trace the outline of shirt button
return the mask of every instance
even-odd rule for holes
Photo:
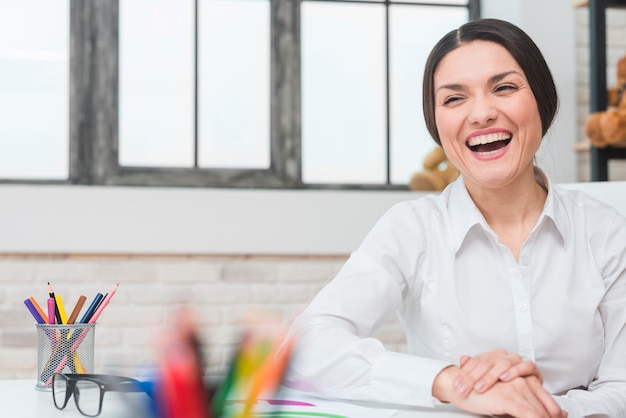
[[[522,256],[520,261],[523,266],[528,266],[530,262],[529,257],[525,256]]]
[[[522,312],[523,312],[527,311],[528,307],[528,305],[526,304],[522,304],[518,306],[518,310]]]

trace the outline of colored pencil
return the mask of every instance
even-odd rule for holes
[[[95,323],[112,298],[114,296],[119,285],[119,283],[117,283],[107,295],[103,300],[87,323]]]
[[[44,311],[43,310],[37,302],[34,297],[30,296],[29,299],[44,321],[44,323],[48,323],[48,318]]]
[[[33,304],[31,300],[30,299],[26,299],[25,298],[24,303],[27,307],[37,323],[40,324],[44,324],[45,322],[43,318],[41,316],[39,312]]]
[[[87,298],[83,295],[81,295],[78,300],[69,318],[67,323],[70,324],[74,324],[78,315],[84,304]]]
[[[59,314],[60,320],[59,324],[67,324],[67,320],[68,320],[64,306],[61,296],[59,294],[55,294],[56,307]]]
[[[90,305],[84,314],[80,321],[80,323],[88,323],[89,320],[95,311],[101,300],[102,300],[103,296],[102,294],[98,292],[94,298]]]

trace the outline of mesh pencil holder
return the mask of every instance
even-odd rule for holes
[[[38,361],[36,390],[51,390],[52,377],[54,373],[94,373],[94,357],[95,323],[90,324],[58,324],[54,325],[42,324],[34,324],[37,328],[37,355]]]

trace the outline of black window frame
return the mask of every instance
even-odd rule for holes
[[[193,167],[189,168],[143,167],[120,166],[118,160],[118,121],[119,51],[118,47],[119,19],[119,0],[70,0],[70,97],[69,124],[69,179],[64,181],[1,179],[1,183],[44,183],[86,185],[182,187],[265,188],[276,189],[357,189],[394,190],[407,189],[407,185],[391,185],[388,167],[386,184],[304,184],[301,177],[300,36],[300,5],[302,1],[344,1],[340,0],[270,0],[271,14],[271,46],[270,129],[271,153],[269,169],[239,169],[205,168]],[[386,5],[386,11],[392,4],[409,4],[419,6],[436,6],[467,7],[470,20],[480,17],[480,0],[468,0],[467,5],[452,5],[423,2],[386,1],[380,2]],[[389,168],[389,128],[387,128],[387,165]],[[197,11],[198,0],[194,3]]]

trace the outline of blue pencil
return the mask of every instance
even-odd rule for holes
[[[101,300],[102,300],[103,296],[101,293],[97,293],[97,294],[93,300],[89,307],[84,314],[80,321],[80,323],[88,323],[89,320],[95,311]]]

